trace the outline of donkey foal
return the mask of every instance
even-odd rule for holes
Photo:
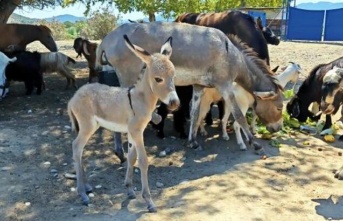
[[[175,69],[173,63],[169,60],[172,50],[171,44],[172,38],[170,37],[161,49],[161,54],[157,53],[151,55],[143,49],[131,43],[125,34],[124,36],[125,42],[129,49],[146,64],[146,71],[140,76],[140,80],[133,87],[127,88],[109,87],[109,86],[96,83],[86,85],[80,88],[68,103],[68,113],[72,123],[72,128],[79,132],[72,144],[73,150],[73,156],[77,177],[77,184],[78,192],[84,205],[88,205],[89,201],[87,194],[93,188],[87,183],[86,176],[81,161],[83,149],[87,142],[90,138],[100,126],[113,131],[120,132],[127,132],[129,145],[128,152],[128,166],[125,180],[125,184],[128,188],[128,198],[135,198],[135,194],[132,183],[133,173],[133,167],[138,156],[138,165],[141,171],[142,195],[148,206],[149,212],[156,212],[156,207],[151,198],[148,182],[148,161],[144,145],[143,136],[143,132],[150,120],[158,99],[168,105],[171,110],[175,110],[179,105],[179,99],[175,91],[174,78]]]

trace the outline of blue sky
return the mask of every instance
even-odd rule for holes
[[[67,8],[58,7],[52,8],[48,8],[41,10],[34,10],[27,8],[22,9],[24,10],[17,9],[16,8],[15,13],[28,17],[33,18],[44,18],[56,16],[64,14],[71,14],[75,16],[84,16],[83,13],[86,9],[84,5],[82,4],[75,4],[75,5],[67,7]],[[132,12],[134,13],[124,14],[120,14],[122,18],[127,19],[129,18],[133,20],[139,19],[145,17],[142,13],[138,12]],[[333,2],[335,3],[342,2],[342,0],[296,0],[296,4],[306,3],[311,2],[315,3],[320,1]],[[97,4],[91,9],[96,9],[101,8],[101,4]],[[117,9],[113,8],[115,15],[119,13]]]

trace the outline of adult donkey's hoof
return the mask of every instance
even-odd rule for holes
[[[333,176],[339,180],[343,180],[343,165],[340,169],[336,170],[333,171],[335,175]]]
[[[115,155],[120,159],[120,164],[122,164],[126,162],[127,158],[125,156],[124,152],[120,151],[122,152],[119,152],[115,151]]]
[[[186,146],[195,150],[202,150],[202,148],[198,143],[197,141],[188,141],[188,144],[187,142]]]
[[[150,213],[154,213],[158,211],[157,210],[156,206],[148,206],[147,208]]]
[[[263,147],[258,143],[257,142],[253,142],[252,145],[254,148],[254,150],[255,154],[260,155],[265,155],[265,151]]]
[[[128,199],[136,199],[136,192],[135,194],[134,190],[129,190],[127,194]]]
[[[88,198],[87,194],[80,194],[82,203],[82,205],[88,206],[89,202],[89,196]]]

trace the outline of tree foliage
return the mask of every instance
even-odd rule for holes
[[[53,7],[59,5],[66,7],[78,3],[86,4],[87,9],[85,12],[86,16],[90,11],[91,7],[98,3],[102,3],[105,5],[109,5],[114,4],[120,12],[125,13],[134,11],[138,11],[148,15],[150,21],[154,21],[156,12],[167,18],[174,17],[179,14],[186,12],[199,12],[222,11],[229,9],[243,7],[280,7],[282,4],[282,0],[204,0],[0,0],[0,23],[6,23],[9,17],[17,7],[29,6],[29,7],[41,9],[47,7]]]
[[[117,21],[117,17],[113,14],[109,8],[103,8],[105,9],[97,10],[95,11],[90,14],[90,18],[87,20],[86,25],[85,25],[83,30],[82,30],[85,35],[87,35],[87,38],[94,39],[96,40],[101,39],[107,35],[108,33],[114,29]]]

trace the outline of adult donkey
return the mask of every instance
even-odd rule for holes
[[[270,64],[269,54],[268,49],[267,42],[260,28],[260,23],[257,24],[252,16],[249,15],[240,11],[224,11],[226,12],[212,13],[186,13],[182,14],[175,19],[175,22],[182,22],[197,25],[211,27],[218,29],[228,35],[229,34],[237,35],[237,36],[257,53],[259,58],[266,60],[267,64]]]
[[[27,45],[35,41],[39,41],[48,49],[52,52],[56,52],[58,51],[56,43],[53,38],[52,32],[47,26],[41,25],[16,24],[15,24],[0,24],[0,33],[2,33],[0,39],[0,51],[5,51],[9,45],[14,45],[20,50],[25,50]]]
[[[191,131],[193,131],[199,114],[200,97],[202,96],[204,87],[215,87],[220,93],[229,107],[232,107],[232,112],[234,117],[241,126],[248,138],[249,144],[252,144],[257,152],[263,152],[262,147],[255,141],[244,116],[238,107],[233,91],[233,82],[236,81],[242,85],[246,90],[253,94],[256,100],[255,105],[256,113],[267,126],[268,130],[272,132],[278,131],[282,126],[282,95],[280,86],[270,74],[269,68],[265,68],[265,62],[235,47],[225,34],[217,29],[180,23],[169,23],[155,22],[142,24],[132,23],[123,24],[108,34],[102,41],[97,50],[97,64],[111,64],[116,70],[121,86],[130,86],[136,81],[138,77],[137,73],[141,70],[144,64],[138,59],[124,46],[122,36],[123,34],[127,34],[131,40],[140,45],[144,45],[146,49],[152,52],[159,50],[159,46],[164,43],[160,40],[171,35],[175,43],[173,49],[173,54],[171,60],[176,68],[175,85],[182,86],[193,85],[193,92],[191,118]],[[195,148],[200,147],[191,132],[189,135],[189,146]],[[102,55],[106,53],[106,58]]]
[[[175,22],[180,22],[203,26],[212,27],[220,30],[228,35],[231,34],[237,36],[257,53],[259,58],[266,61],[269,66],[269,55],[267,43],[266,39],[270,40],[273,39],[272,33],[262,27],[262,22],[259,18],[256,23],[253,17],[240,11],[224,11],[226,12],[214,13],[186,13],[182,14],[175,19]],[[189,103],[192,95],[191,93],[192,89],[191,86],[183,87],[177,86],[176,89],[178,93],[181,103],[180,109],[174,112],[173,111],[174,119],[174,128],[179,133],[181,138],[186,138],[184,126],[186,120],[186,115],[189,114]],[[164,120],[166,119],[168,112],[165,105],[161,104],[157,111],[162,116],[162,121],[157,125],[153,125],[157,132],[158,137],[164,138]],[[219,118],[221,119],[223,115],[223,106],[222,102],[218,102]],[[212,124],[212,116],[210,110],[206,118],[206,124]]]

